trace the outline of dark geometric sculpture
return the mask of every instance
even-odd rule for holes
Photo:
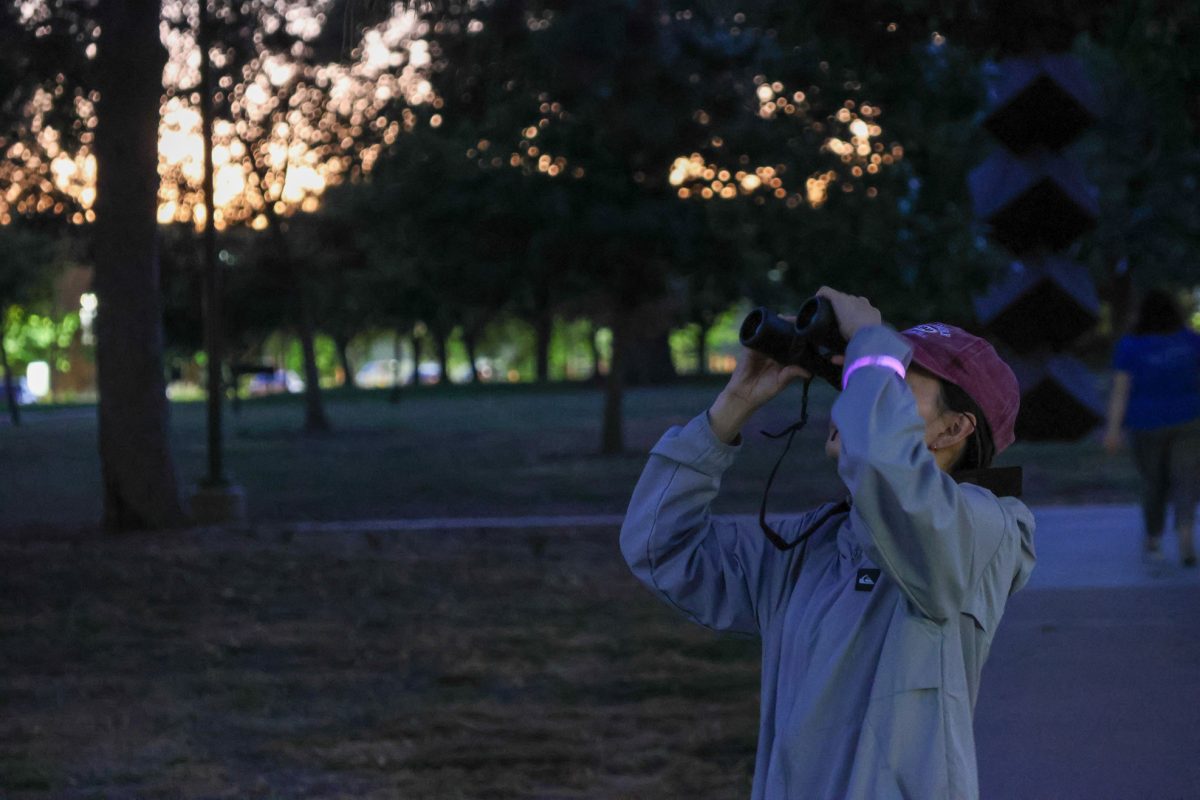
[[[1095,326],[1099,320],[1100,302],[1092,280],[1086,268],[1062,258],[1046,257],[1014,262],[1010,274],[973,301],[978,320],[990,333],[1003,341],[1019,353],[1026,354],[1047,345],[1054,349],[1063,349]]]
[[[1039,250],[1059,250],[1095,226],[1099,213],[1098,202],[1080,167],[1075,161],[1038,147],[1025,156],[1019,157],[999,149],[981,165],[971,172],[968,179],[977,217],[990,225],[995,239],[1018,255]]]
[[[1012,151],[1023,154],[1040,145],[1053,150],[1060,150],[1078,137],[1082,131],[1096,121],[1098,113],[1094,90],[1080,63],[1069,55],[1042,55],[1044,56],[1008,59],[998,64],[998,78],[989,87],[988,95],[993,109],[984,121],[984,127]]]
[[[1096,379],[1084,364],[1073,358],[1059,355],[1036,359],[1009,359],[1022,391],[1021,405],[1016,424],[1016,435],[1020,438],[1035,441],[1075,441],[1085,436],[1104,420],[1105,408]]]
[[[1080,64],[1069,55],[1042,55],[1002,61],[988,92],[994,106],[983,124],[1005,145],[968,176],[977,218],[989,224],[993,238],[1023,259],[992,290],[975,299],[975,311],[986,329],[1020,353],[1033,354],[1025,359],[1011,359],[1023,397],[1016,425],[1017,437],[1035,440],[1076,440],[1089,433],[1103,418],[1104,411],[1096,378],[1077,360],[1052,353],[1075,341],[1098,321],[1099,301],[1086,269],[1047,254],[1063,249],[1095,225],[1099,212],[1096,194],[1076,162],[1058,153],[1098,117],[1093,92]]]

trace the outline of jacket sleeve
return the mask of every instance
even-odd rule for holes
[[[638,580],[695,622],[713,629],[757,633],[763,628],[764,598],[778,597],[792,552],[775,551],[756,525],[730,519],[712,519],[709,508],[718,492],[722,474],[731,465],[740,447],[723,443],[714,434],[705,414],[700,414],[685,426],[672,428],[656,444],[635,489],[621,530],[620,543],[623,556]]]
[[[869,556],[896,581],[904,593],[922,615],[940,622],[962,613],[985,576],[994,573],[1002,560],[1010,570],[1018,566],[1007,555],[1020,553],[1023,532],[1010,511],[991,493],[973,486],[961,486],[939,467],[924,441],[925,426],[908,383],[887,367],[866,366],[853,372],[831,411],[842,441],[838,470],[852,497],[851,524],[867,534],[860,537]],[[874,326],[857,332],[847,349],[847,364],[867,355],[888,355],[908,365],[913,351],[906,341],[887,326]],[[1016,588],[1016,576],[1010,576],[1006,590]]]

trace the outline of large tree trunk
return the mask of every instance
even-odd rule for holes
[[[2,336],[0,338],[0,365],[2,365],[5,387],[6,400],[12,425],[20,426],[20,410],[16,395],[17,389],[6,352],[3,346]],[[4,309],[0,309],[0,322],[5,318]]]
[[[700,321],[696,340],[697,356],[697,375],[704,376],[708,374],[708,358],[707,337],[711,327],[711,323]]]
[[[414,328],[410,338],[412,349],[413,364],[409,384],[414,388],[419,387],[420,383],[419,367],[422,355],[421,338]]]
[[[162,529],[186,524],[168,437],[169,417],[162,352],[163,342],[156,217],[158,178],[157,148],[163,68],[167,56],[159,38],[160,0],[115,0],[98,5],[101,30],[97,63],[100,90],[95,137],[97,168],[96,222],[93,228],[96,291],[99,299],[96,354],[99,397],[99,445],[104,493],[103,520],[106,530]]]
[[[601,453],[608,455],[620,454],[624,451],[623,436],[623,395],[628,326],[623,312],[619,309],[613,314],[612,333],[612,352],[605,387],[605,400],[602,427]]]
[[[642,333],[635,338],[626,331],[626,350],[623,365],[625,383],[630,386],[640,386],[669,383],[677,378],[670,351],[669,332],[665,330],[659,333],[651,334]],[[615,326],[613,333],[615,343],[616,331]]]
[[[551,342],[553,333],[553,316],[548,310],[544,313],[539,313],[535,320],[536,352],[536,380],[540,383],[549,382],[550,378],[549,371]]]
[[[438,359],[440,372],[439,382],[446,384],[450,383],[448,351],[449,347],[448,334],[441,329],[432,331],[434,339],[436,354]]]
[[[304,375],[305,416],[304,431],[308,433],[328,433],[332,428],[324,408],[319,381],[319,370],[316,359],[315,346],[316,327],[305,269],[294,261],[285,234],[280,226],[284,223],[272,212],[267,212],[268,219],[277,257],[283,269],[291,276],[295,286],[299,318],[296,331],[301,343]]]
[[[353,366],[348,354],[349,340],[345,335],[337,335],[334,339],[338,357],[341,366],[344,374],[343,386],[352,389],[357,388],[354,377]]]
[[[306,287],[301,286],[299,290],[300,302],[300,324],[298,330],[302,348],[304,365],[305,422],[303,430],[307,433],[323,433],[331,430],[331,425],[325,411],[319,384],[319,370],[317,364],[315,350],[315,325],[312,318],[311,305]]]
[[[472,382],[476,384],[480,383],[480,376],[477,365],[477,348],[478,332],[474,330],[464,327],[463,332],[463,339],[471,371]]]
[[[400,371],[400,365],[402,354],[402,335],[400,330],[394,331],[392,376],[393,384],[388,398],[390,403],[396,404],[400,402],[402,394],[402,379]]]
[[[599,383],[603,381],[604,377],[601,371],[602,356],[598,338],[601,329],[593,323],[591,332],[589,338],[589,343],[593,365],[593,369],[591,379],[593,383]]]

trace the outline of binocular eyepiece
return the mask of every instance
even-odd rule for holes
[[[798,365],[814,375],[823,378],[837,389],[841,389],[842,366],[831,363],[832,356],[844,354],[847,343],[840,333],[838,322],[831,303],[823,297],[812,297],[801,306],[794,323],[784,319],[765,307],[758,308],[748,314],[740,329],[739,338],[742,345],[762,353],[785,366]]]

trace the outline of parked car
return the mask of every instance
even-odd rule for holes
[[[296,372],[292,370],[277,369],[273,372],[253,374],[249,382],[246,393],[251,396],[261,396],[286,393],[299,393],[304,391],[304,382]]]

